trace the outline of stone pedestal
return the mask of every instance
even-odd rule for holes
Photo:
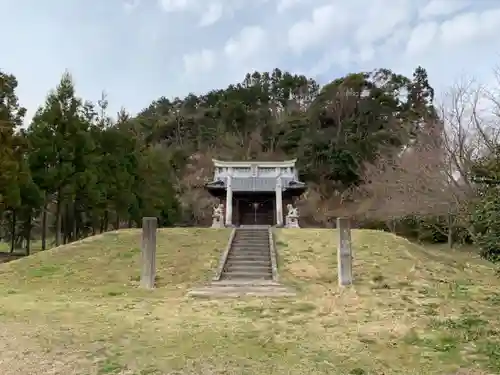
[[[212,223],[211,228],[225,228],[224,223],[222,219],[220,217],[214,216],[213,219]]]
[[[288,228],[300,228],[298,220],[298,216],[287,216],[286,219],[286,223],[285,227]]]

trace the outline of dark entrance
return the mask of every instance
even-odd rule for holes
[[[237,221],[238,225],[275,225],[275,194],[265,193],[247,193],[245,194],[239,194],[234,197],[236,201],[238,214]]]

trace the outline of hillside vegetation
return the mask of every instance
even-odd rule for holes
[[[322,229],[276,230],[281,279],[298,290],[298,298],[277,300],[257,299],[213,300],[196,300],[185,297],[185,292],[192,286],[204,283],[211,277],[229,235],[228,229],[160,229],[158,240],[158,288],[152,292],[138,289],[140,231],[124,230],[93,237],[1,265],[0,308],[0,348],[2,355],[1,374],[100,374],[373,374],[412,374],[441,375],[462,368],[480,367],[487,373],[498,373],[500,369],[500,319],[497,312],[500,305],[499,282],[491,265],[471,254],[457,251],[447,253],[423,248],[391,234],[368,230],[353,230],[355,286],[339,290],[336,280],[336,231]]]
[[[0,171],[0,239],[11,251],[28,254],[36,248],[45,249],[111,230],[139,227],[144,216],[158,217],[160,226],[209,226],[214,200],[203,187],[213,178],[213,158],[228,160],[274,160],[297,159],[298,177],[307,184],[307,192],[295,203],[300,210],[302,227],[330,227],[337,216],[351,216],[359,227],[385,230],[428,243],[448,242],[450,248],[457,242],[473,243],[485,259],[500,260],[500,202],[496,187],[500,178],[500,148],[497,135],[500,109],[498,89],[500,81],[487,83],[491,91],[470,82],[452,85],[440,107],[434,101],[435,92],[424,67],[417,66],[410,77],[382,67],[368,72],[355,72],[321,82],[309,77],[277,68],[267,72],[249,72],[238,82],[201,93],[172,98],[160,97],[134,115],[124,108],[117,114],[108,112],[108,97],[81,98],[70,73],[66,71],[30,120],[25,118],[26,110],[17,98],[18,81],[13,73],[0,71]]]

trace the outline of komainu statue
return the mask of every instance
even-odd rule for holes
[[[294,205],[288,203],[287,208],[287,213],[285,221],[285,227],[288,228],[298,228],[300,227],[298,221],[299,216],[298,209],[292,206]]]
[[[213,210],[212,219],[212,228],[223,228],[224,226],[224,206],[223,204],[219,204],[215,206],[214,206]]]

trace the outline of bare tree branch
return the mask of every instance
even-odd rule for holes
[[[439,107],[439,121],[425,127],[432,130],[427,134],[420,134],[415,143],[401,152],[395,150],[390,157],[379,157],[376,163],[365,166],[362,186],[354,192],[358,201],[356,214],[383,220],[389,218],[400,218],[411,215],[424,216],[444,216],[454,212],[459,220],[468,213],[469,203],[478,197],[477,185],[472,181],[471,169],[478,159],[493,152],[499,140],[499,127],[500,95],[471,80],[462,80],[446,92]]]

